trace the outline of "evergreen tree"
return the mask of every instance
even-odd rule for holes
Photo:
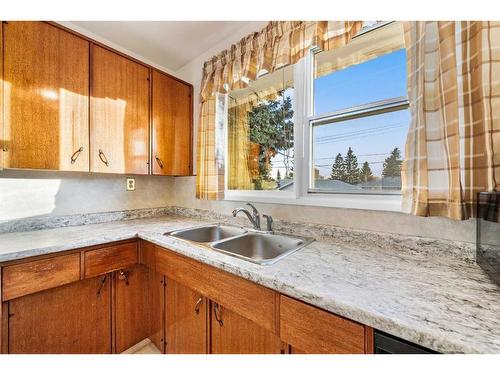
[[[349,147],[344,161],[346,177],[344,181],[352,185],[356,184],[360,182],[360,171],[358,165],[357,158],[353,151],[351,147]]]
[[[279,171],[278,169],[277,174],[276,181],[278,181],[278,183],[281,179],[280,169]]]
[[[341,154],[339,153],[338,153],[332,166],[331,172],[330,179],[333,180],[345,181],[346,177],[344,160]]]
[[[362,182],[367,182],[373,179],[373,174],[370,167],[368,162],[366,160],[363,164],[363,165],[360,172],[360,178]]]
[[[383,165],[383,170],[382,175],[383,177],[396,176],[401,176],[401,169],[402,161],[400,151],[398,147],[394,148],[389,157],[386,158]]]
[[[257,180],[269,180],[270,165],[269,164],[270,155],[279,154],[283,156],[283,162],[285,166],[285,177],[290,172],[293,159],[293,108],[293,104],[290,96],[284,97],[284,91],[280,91],[275,99],[259,100],[257,105],[248,113],[249,133],[250,141],[260,145],[259,156],[259,177],[253,182],[257,185],[260,181]]]

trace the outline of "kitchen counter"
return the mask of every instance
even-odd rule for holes
[[[410,253],[387,247],[376,246],[368,241],[362,246],[358,243],[352,246],[337,242],[332,238],[315,242],[272,265],[261,266],[163,235],[167,231],[202,224],[208,221],[178,216],[109,222],[105,223],[0,234],[0,262],[101,244],[138,237],[195,259],[324,309],[440,352],[489,353],[500,353],[500,288],[491,282],[479,266],[456,259],[444,257],[432,257],[427,253]]]

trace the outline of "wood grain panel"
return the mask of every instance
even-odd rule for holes
[[[215,304],[212,305],[211,312],[211,353],[216,354],[274,354],[285,353],[285,345],[277,335],[265,329],[251,321],[235,313],[229,309],[219,306],[216,317],[215,310]]]
[[[144,266],[140,265],[124,269],[123,278],[117,271],[115,274],[115,344],[116,352],[120,353],[131,347],[149,336],[150,332],[150,316],[149,309],[152,307],[149,300],[148,287],[149,276],[150,270]]]
[[[202,294],[212,300],[226,306],[230,306],[233,311],[251,320],[271,332],[277,332],[276,310],[278,306],[276,292],[226,272],[172,252],[157,246],[156,257],[156,267],[157,271]]]
[[[115,245],[84,252],[84,259],[85,271],[84,269],[85,278],[88,278],[125,268],[132,266],[138,263],[138,255],[137,242],[133,242]]]
[[[96,172],[119,173],[148,174],[149,142],[149,69],[144,66],[102,47],[92,45],[92,66],[91,117],[90,127],[91,133],[91,171]],[[103,160],[108,161],[107,166]]]
[[[191,174],[192,138],[192,87],[158,71],[153,70],[152,79],[152,151],[153,175],[164,175],[185,176]]]
[[[167,279],[166,292],[166,353],[173,354],[206,354],[208,349],[207,340],[207,305],[208,301],[203,295],[171,279]]]
[[[2,300],[5,301],[22,296],[66,284],[80,279],[80,253],[72,254],[43,259],[7,266],[3,268],[2,283]]]
[[[365,353],[365,326],[355,322],[317,308],[285,296],[280,295],[280,338],[299,350],[311,354],[334,353],[353,354]]]
[[[79,171],[89,171],[89,42],[44,22],[9,22],[3,24],[4,50],[4,140],[6,147],[4,166],[8,168],[22,168]],[[81,147],[82,150],[73,164],[70,160]]]
[[[76,282],[9,301],[10,316],[8,324],[9,328],[9,353],[111,353],[111,307],[110,300],[111,292],[109,275]]]

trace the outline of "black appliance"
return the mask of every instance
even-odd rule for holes
[[[478,194],[476,237],[476,258],[477,262],[495,283],[500,285],[500,192],[482,192]]]
[[[437,354],[434,351],[401,339],[383,332],[375,331],[374,334],[374,340],[375,354]]]

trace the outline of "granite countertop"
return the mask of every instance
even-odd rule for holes
[[[362,247],[359,242],[352,246],[341,243],[333,238],[315,242],[272,265],[261,266],[163,235],[167,231],[198,225],[208,221],[176,216],[122,221],[22,232],[0,234],[0,262],[138,237],[237,275],[324,309],[440,352],[489,353],[500,353],[500,290],[477,265],[450,258],[431,258],[428,253],[411,253],[374,245],[369,241]]]

